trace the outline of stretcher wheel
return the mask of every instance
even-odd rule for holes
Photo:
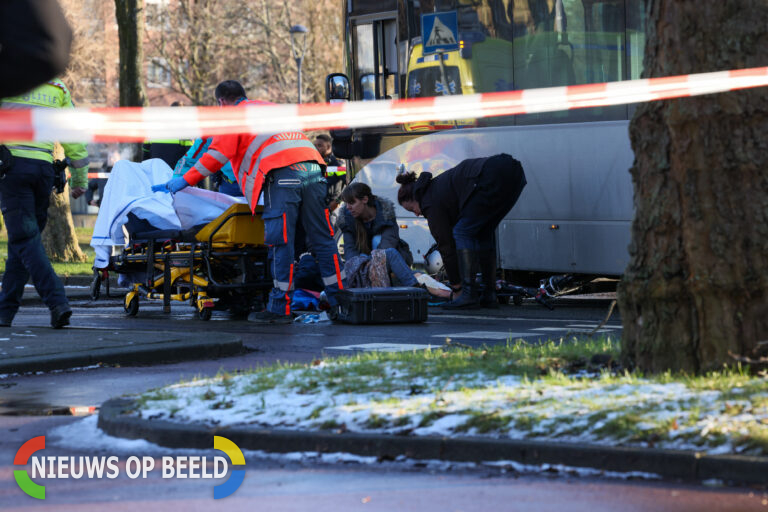
[[[213,308],[209,307],[206,307],[201,310],[198,310],[198,318],[201,320],[206,321],[210,320],[212,316]]]
[[[523,297],[520,295],[514,295],[513,298],[513,304],[516,306],[521,306],[523,303]]]
[[[127,306],[124,306],[124,311],[127,316],[136,316],[139,310],[139,304],[138,297],[133,297],[130,301]]]

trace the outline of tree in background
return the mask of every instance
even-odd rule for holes
[[[97,105],[105,105],[107,96],[107,76],[106,69],[108,65],[107,48],[104,26],[104,22],[107,6],[102,0],[59,0],[73,33],[73,41],[70,57],[70,61],[65,74],[61,77],[69,87],[73,101],[78,106],[82,104]]]
[[[137,107],[148,106],[145,88],[144,73],[144,53],[143,48],[145,19],[143,5],[145,0],[115,0],[115,11],[118,29],[119,47],[119,106],[124,107],[128,106]],[[141,144],[130,144],[132,160],[141,161]]]
[[[50,260],[58,262],[83,262],[87,260],[87,256],[80,248],[75,230],[70,203],[70,189],[68,184],[61,195],[52,190],[48,212],[48,219],[45,228],[41,234],[42,243]],[[62,147],[56,143],[54,147],[54,159],[64,159],[64,152]]]
[[[758,89],[643,104],[638,107],[629,129],[636,160],[631,170],[635,189],[635,218],[632,229],[631,258],[620,285],[618,297],[624,325],[622,340],[624,361],[646,371],[680,370],[700,372],[759,357],[768,331],[768,212],[768,89]],[[763,66],[768,52],[768,4],[760,0],[726,0],[718,2],[680,2],[676,0],[659,0],[650,3],[645,66],[646,76],[653,77]]]
[[[69,64],[65,73],[61,78],[68,87],[75,103],[79,103],[84,98],[88,98],[93,102],[103,102],[105,83],[103,79],[106,59],[104,48],[104,33],[100,22],[103,2],[96,0],[62,0],[61,4],[73,33],[73,39]],[[52,192],[48,212],[48,221],[41,235],[43,245],[50,260],[62,262],[84,262],[88,258],[80,248],[74,226],[70,202],[70,190],[68,185],[62,195]],[[55,158],[63,158],[63,149],[56,144],[54,154]]]
[[[131,106],[138,107],[147,106],[143,69],[144,63],[144,52],[143,48],[145,19],[143,5],[143,0],[115,0],[115,11],[118,28],[119,46],[119,106]]]
[[[219,82],[226,79],[238,79],[253,96],[277,102],[296,102],[297,67],[291,56],[289,27],[301,23],[309,28],[306,54],[303,67],[304,96],[310,101],[324,101],[324,75],[334,71],[340,71],[342,65],[341,6],[339,0],[302,0],[277,2],[268,0],[255,0],[248,2],[233,0],[179,0],[163,4],[154,4],[148,16],[148,54],[172,76],[173,88],[186,96],[196,105],[210,105],[213,101],[212,91]]]

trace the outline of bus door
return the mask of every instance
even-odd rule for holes
[[[349,16],[352,44],[354,54],[352,70],[353,90],[353,100],[391,99],[400,97],[400,86],[398,76],[397,41],[397,1],[385,1],[375,2],[376,12],[364,11],[358,15],[356,10]],[[353,7],[370,2],[356,2],[352,0]],[[385,10],[390,3],[391,10]]]

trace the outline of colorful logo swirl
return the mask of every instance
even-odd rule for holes
[[[31,497],[44,500],[45,498],[45,487],[34,483],[26,470],[13,470],[14,477],[21,490]],[[45,449],[45,436],[39,436],[29,440],[23,444],[17,452],[14,458],[14,465],[27,465],[29,458],[34,452]]]
[[[243,482],[245,474],[245,469],[232,469],[230,476],[225,482],[214,487],[214,499],[221,499],[229,496],[235,492]],[[242,452],[236,444],[226,438],[219,436],[214,436],[214,449],[220,450],[227,454],[233,466],[245,466],[245,460]]]

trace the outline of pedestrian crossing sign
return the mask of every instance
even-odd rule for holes
[[[446,51],[458,50],[459,46],[459,41],[457,15],[456,11],[422,14],[421,21],[423,48],[423,55],[434,53],[439,50]]]

